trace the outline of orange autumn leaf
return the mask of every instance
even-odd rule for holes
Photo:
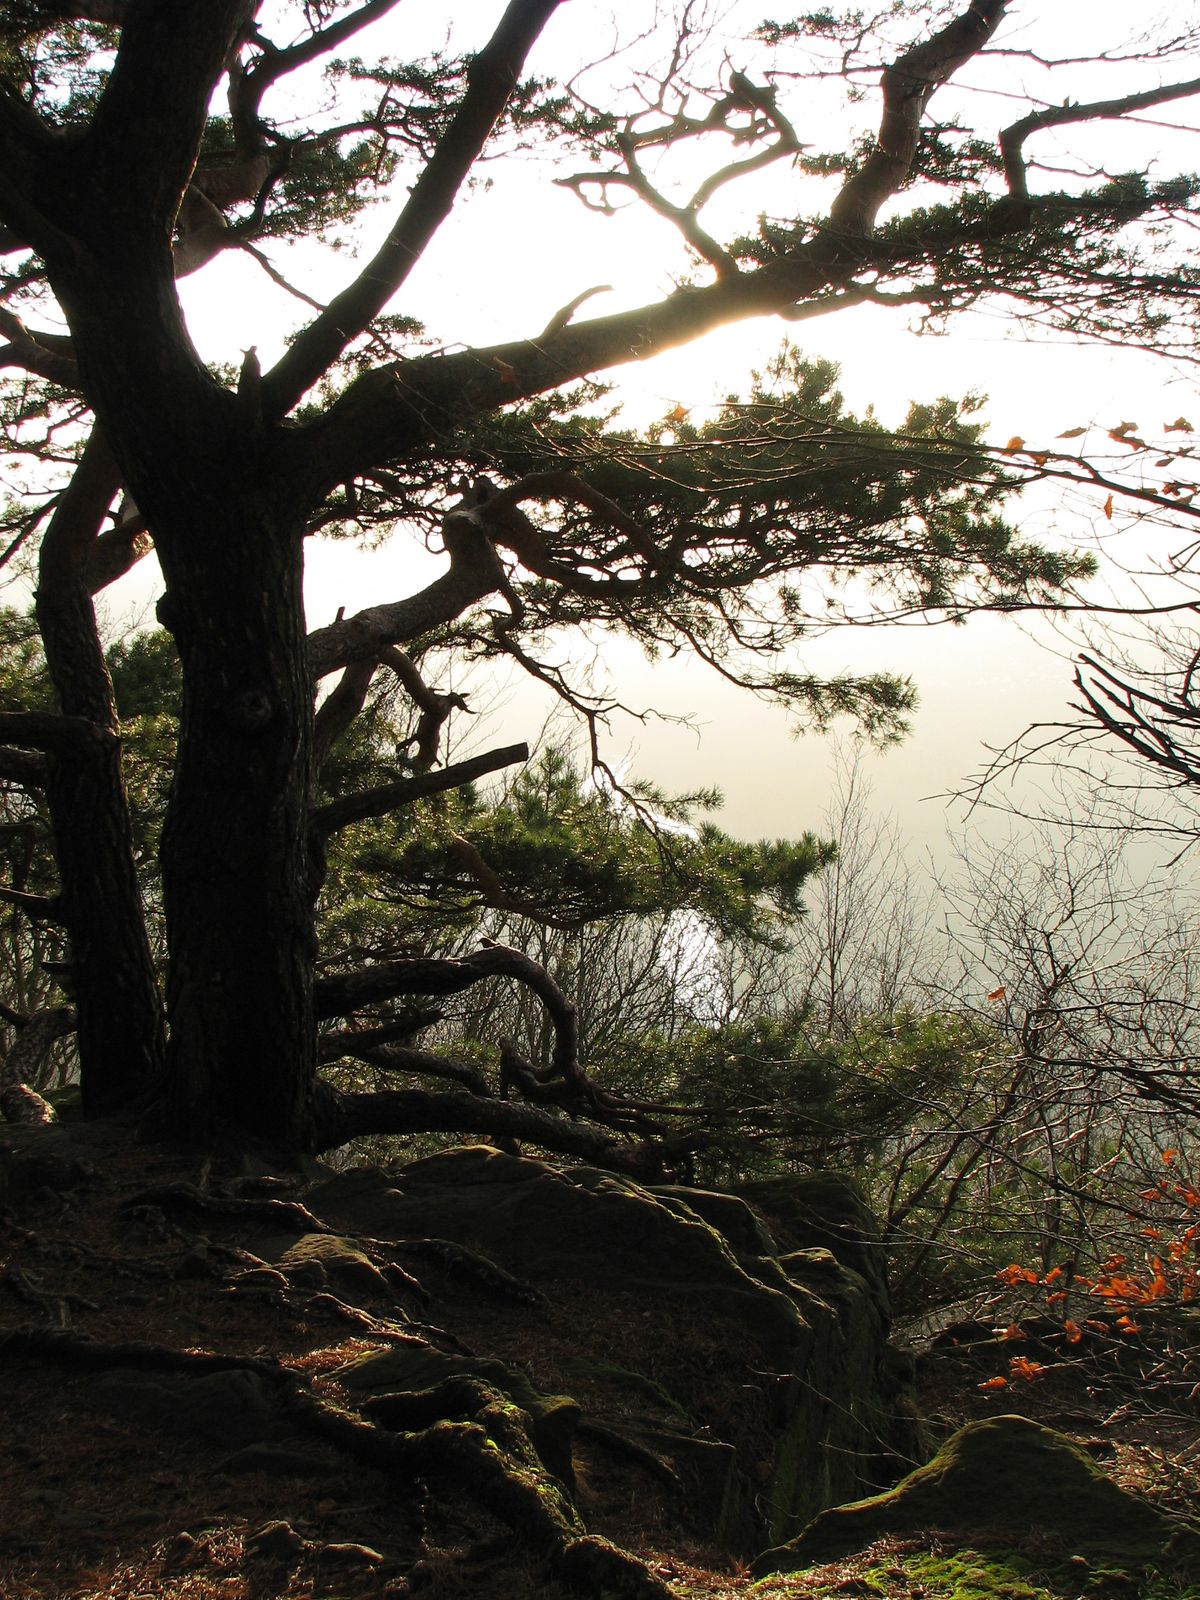
[[[992,1390],[1007,1387],[1008,1381],[1006,1377],[998,1375],[982,1382],[976,1386],[983,1390]]]
[[[1105,501],[1103,509],[1106,519],[1112,521],[1113,509],[1113,496],[1110,494]]]
[[[1031,1382],[1046,1370],[1044,1364],[1033,1361],[1023,1356],[1013,1357],[1010,1363],[1010,1372],[1015,1377],[1019,1377],[1024,1381]]]
[[[1169,1165],[1174,1164],[1178,1157],[1179,1152],[1177,1148],[1169,1148],[1161,1151],[1161,1159],[1164,1164]]]
[[[987,1002],[994,1002],[1002,1000],[1006,998],[1006,987],[1002,985],[986,995]]]
[[[1141,1331],[1140,1326],[1133,1321],[1128,1315],[1123,1315],[1117,1319],[1116,1325],[1121,1332],[1128,1335],[1136,1334]]]
[[[1047,1272],[1043,1280],[1046,1285],[1054,1282],[1063,1275],[1063,1270],[1061,1266],[1055,1266]]]
[[[1083,1335],[1082,1329],[1071,1319],[1064,1319],[1063,1329],[1068,1343],[1073,1344],[1079,1343],[1082,1339]]]
[[[1015,453],[1022,450],[1025,442],[1022,436],[1016,435],[1009,439],[1004,448],[1005,453]]]
[[[1024,1330],[1020,1324],[1014,1322],[1003,1328],[997,1328],[993,1330],[996,1337],[1001,1340],[1009,1340],[1025,1338]]]

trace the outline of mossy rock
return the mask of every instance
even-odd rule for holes
[[[303,1234],[275,1257],[269,1257],[292,1285],[317,1289],[332,1286],[345,1296],[392,1296],[387,1281],[367,1255],[352,1240],[333,1234]]]
[[[746,1201],[732,1194],[695,1189],[679,1185],[664,1185],[651,1188],[650,1193],[685,1214],[696,1214],[720,1234],[739,1258],[773,1257],[779,1253],[775,1240],[763,1219]]]
[[[507,1269],[533,1281],[570,1279],[692,1300],[709,1311],[754,1325],[768,1349],[779,1355],[803,1341],[807,1322],[792,1296],[757,1281],[741,1267],[724,1236],[675,1194],[665,1198],[625,1177],[586,1167],[561,1170],[538,1160],[511,1156],[484,1145],[450,1150],[410,1164],[391,1175],[378,1174],[373,1184],[336,1178],[319,1186],[307,1197],[309,1206],[338,1225],[383,1238],[422,1234],[449,1238],[495,1254]]]
[[[915,1470],[887,1493],[822,1512],[798,1537],[761,1555],[754,1564],[755,1576],[796,1571],[862,1550],[884,1535],[909,1535],[931,1530],[960,1536],[976,1549],[1002,1548],[1041,1529],[1062,1547],[1063,1557],[1082,1556],[1090,1561],[1111,1551],[1126,1566],[1145,1567],[1164,1562],[1200,1561],[1200,1534],[1182,1529],[1144,1501],[1117,1486],[1068,1438],[1026,1418],[1009,1415],[969,1423],[949,1439],[930,1463]]]
[[[560,1366],[569,1376],[612,1386],[617,1391],[623,1391],[628,1399],[650,1405],[665,1417],[688,1426],[694,1426],[694,1419],[683,1404],[654,1378],[588,1353],[564,1356]]]
[[[783,1254],[812,1248],[827,1249],[844,1266],[854,1271],[870,1285],[873,1294],[885,1311],[890,1309],[885,1249],[879,1237],[877,1223],[860,1190],[848,1177],[835,1173],[787,1174],[737,1185],[733,1191],[764,1217]]]

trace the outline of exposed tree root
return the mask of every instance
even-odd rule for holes
[[[69,1326],[71,1309],[94,1311],[98,1309],[95,1303],[75,1294],[59,1294],[44,1290],[34,1282],[29,1273],[14,1266],[9,1266],[0,1276],[0,1282],[26,1303],[35,1305],[42,1309],[50,1320],[63,1330]]]
[[[603,1539],[588,1535],[564,1485],[546,1470],[531,1442],[528,1415],[504,1394],[482,1380],[460,1376],[427,1391],[384,1396],[364,1408],[392,1425],[384,1426],[314,1393],[305,1377],[275,1360],[186,1351],[139,1341],[102,1343],[65,1330],[20,1328],[0,1337],[0,1351],[9,1358],[32,1358],[87,1371],[126,1367],[149,1371],[195,1374],[243,1370],[265,1379],[291,1421],[360,1461],[404,1480],[439,1476],[471,1496],[516,1534],[521,1543],[547,1562],[554,1575],[582,1595],[609,1600],[672,1600],[673,1591],[640,1560]]]
[[[432,1258],[477,1283],[493,1294],[522,1304],[545,1304],[545,1297],[538,1289],[515,1276],[483,1254],[453,1241],[439,1238],[406,1239],[389,1243],[389,1248],[399,1253],[411,1253]]]
[[[266,1198],[240,1198],[207,1191],[188,1183],[176,1182],[145,1189],[127,1199],[122,1208],[127,1211],[137,1206],[182,1207],[210,1215],[258,1220],[276,1224],[292,1231],[328,1234],[335,1232],[298,1202]]]
[[[428,1344],[427,1340],[394,1322],[376,1317],[365,1311],[342,1300],[331,1292],[321,1291],[305,1297],[304,1304],[307,1311],[326,1309],[342,1320],[373,1337],[393,1344]]]
[[[680,1482],[678,1474],[667,1459],[622,1431],[606,1424],[585,1418],[579,1422],[577,1432],[581,1435],[593,1439],[614,1454],[635,1462],[674,1488],[679,1490]]]

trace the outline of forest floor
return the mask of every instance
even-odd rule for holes
[[[7,1600],[390,1600],[419,1593],[429,1600],[517,1600],[566,1596],[540,1559],[467,1493],[394,1475],[301,1423],[258,1441],[256,1372],[280,1366],[338,1407],[338,1372],[354,1355],[395,1344],[412,1328],[453,1345],[538,1368],[537,1342],[554,1330],[482,1283],[437,1261],[405,1262],[424,1292],[405,1301],[401,1275],[392,1317],[364,1313],[327,1291],[298,1294],[247,1256],[244,1243],[257,1206],[287,1203],[287,1188],[267,1178],[242,1180],[232,1208],[216,1198],[230,1193],[197,1158],[114,1139],[77,1172],[51,1159],[42,1172],[26,1163],[20,1188],[0,1195],[0,1594]],[[681,1528],[649,1475],[582,1440],[576,1456],[576,1502],[588,1526],[638,1557],[681,1600],[731,1600],[735,1596],[862,1596],[887,1600],[1200,1600],[1200,1575],[1140,1576],[1067,1559],[1034,1529],[1007,1547],[929,1532],[885,1539],[834,1564],[754,1583],[747,1569],[704,1543],[703,1530]],[[982,1387],[996,1371],[997,1352],[967,1340],[939,1342],[918,1360],[918,1403],[936,1439],[970,1418],[1017,1410],[1075,1437],[1114,1479],[1178,1517],[1195,1518],[1200,1502],[1200,1416],[1194,1404],[1163,1403],[1152,1385],[1077,1358],[1012,1391]],[[581,1345],[603,1316],[578,1290],[563,1316]],[[703,1341],[704,1331],[664,1316],[659,1337]],[[214,1197],[208,1208],[189,1201],[197,1192]]]

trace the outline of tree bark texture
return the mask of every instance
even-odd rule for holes
[[[85,1115],[104,1116],[146,1093],[163,1068],[165,1042],[162,1009],[145,922],[123,773],[117,713],[86,577],[86,555],[119,483],[102,437],[94,435],[47,530],[41,550],[36,613],[49,670],[61,713],[91,723],[97,736],[62,741],[46,752],[45,792],[51,820],[60,885],[58,909],[70,937],[71,972],[69,986],[78,1009],[78,1044]]]
[[[167,588],[159,615],[174,635],[184,667],[177,764],[161,854],[169,947],[168,1010],[170,1025],[168,1114],[177,1132],[204,1135],[223,1116],[259,1136],[301,1149],[311,1146],[316,1050],[312,997],[315,934],[307,820],[313,703],[302,611],[302,531],[250,472],[221,480],[221,496],[197,493],[194,512],[154,528]]]

